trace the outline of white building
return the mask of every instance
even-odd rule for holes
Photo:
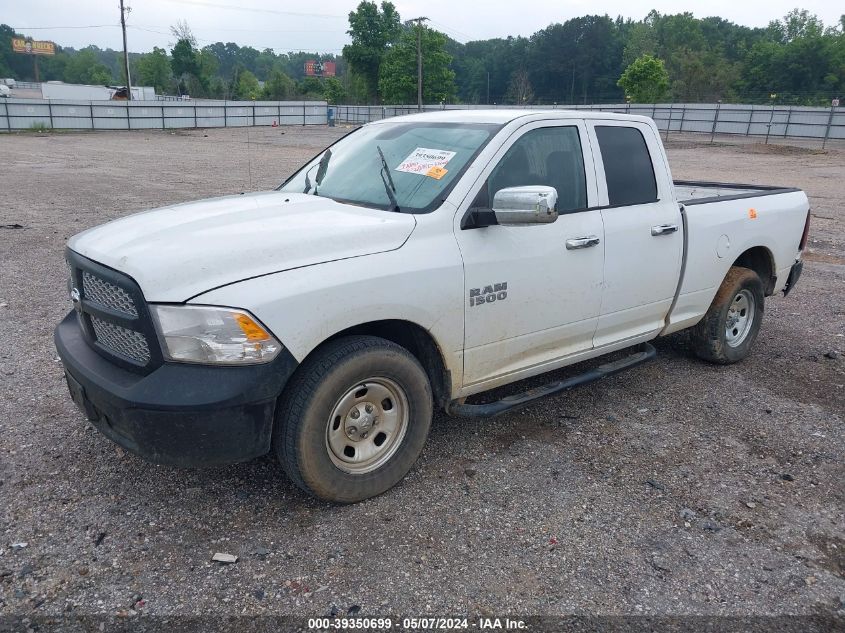
[[[70,84],[58,81],[41,82],[41,94],[43,99],[57,99],[94,101],[99,100],[111,100],[116,91],[114,87]],[[133,100],[156,100],[155,90],[153,87],[134,86],[131,88]]]

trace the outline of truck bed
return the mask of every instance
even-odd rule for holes
[[[704,181],[689,181],[675,180],[674,184],[677,198],[679,202],[687,206],[718,201],[724,201],[795,192],[801,190],[794,188],[746,184],[712,182]]]
[[[758,185],[695,181],[674,181],[676,198],[684,206],[685,254],[681,285],[676,303],[670,315],[667,333],[693,325],[705,313],[730,267],[744,252],[756,247],[770,265],[774,283],[768,290],[771,294],[783,288],[796,257],[808,210],[808,199],[801,189]]]

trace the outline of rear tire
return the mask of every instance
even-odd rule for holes
[[[704,317],[690,332],[695,352],[700,358],[716,364],[730,364],[735,363],[747,357],[760,329],[764,308],[764,294],[763,285],[758,275],[750,269],[735,266],[730,269]]]
[[[273,442],[276,455],[291,480],[308,493],[325,500],[342,503],[351,503],[378,495],[392,487],[404,477],[418,458],[428,434],[433,412],[432,392],[426,372],[414,356],[401,346],[375,336],[353,336],[331,341],[316,351],[303,363],[286,389],[277,408]]]

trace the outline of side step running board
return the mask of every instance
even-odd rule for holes
[[[584,373],[553,383],[531,389],[521,393],[505,397],[498,401],[486,404],[460,404],[456,401],[451,402],[447,408],[447,413],[454,416],[480,418],[493,417],[528,405],[542,398],[558,394],[576,387],[590,383],[637,366],[654,359],[656,355],[656,350],[650,343],[644,343],[638,346],[638,351],[621,359],[601,365]]]

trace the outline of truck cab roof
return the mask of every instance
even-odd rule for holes
[[[375,122],[379,124],[391,122],[414,121],[453,123],[477,123],[508,124],[518,119],[533,120],[541,120],[593,119],[631,121],[652,124],[652,119],[643,116],[600,111],[555,109],[490,108],[480,108],[478,109],[447,109],[400,116]]]

